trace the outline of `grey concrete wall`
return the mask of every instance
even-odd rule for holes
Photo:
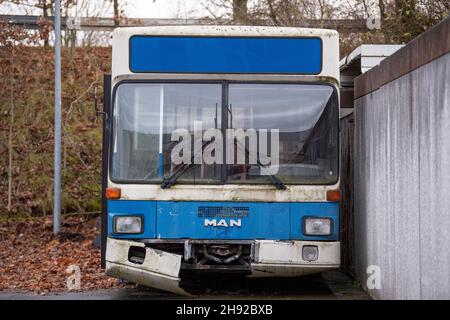
[[[383,299],[450,299],[450,54],[448,53],[355,100],[354,194],[355,198],[355,257],[356,276],[366,290],[367,267],[372,264],[380,267],[381,289],[367,290],[372,297]]]

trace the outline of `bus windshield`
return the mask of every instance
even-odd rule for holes
[[[272,176],[287,184],[334,184],[338,177],[338,106],[336,93],[332,86],[323,84],[226,83],[160,83],[126,82],[118,85],[115,91],[113,117],[113,140],[111,154],[110,176],[113,181],[124,183],[161,183],[165,178],[173,176],[183,166],[190,165],[178,179],[176,183],[215,184],[233,183],[240,184],[270,183]]]

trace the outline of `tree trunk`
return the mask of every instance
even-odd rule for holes
[[[42,4],[43,16],[44,18],[48,17],[48,11],[47,0],[42,0]],[[48,33],[46,31],[44,41],[44,47],[48,47],[49,45]]]
[[[378,1],[380,13],[380,19],[382,23],[384,22],[386,18],[385,5],[384,1],[382,0],[380,0]]]
[[[275,25],[279,26],[279,23],[272,0],[267,0],[269,11],[269,16]]]
[[[233,20],[235,24],[245,24],[248,20],[248,3],[247,5],[248,0],[233,0]]]
[[[10,104],[11,102],[10,109],[10,124],[9,128],[8,147],[8,195],[7,210],[9,214],[11,212],[12,202],[12,174],[13,165],[12,167],[13,155],[13,137],[14,115],[15,110],[14,109],[14,46],[13,44],[11,54],[11,71]]]
[[[114,0],[113,4],[114,14],[114,25],[115,27],[119,27],[120,23],[120,18],[119,5],[118,1],[120,0]]]

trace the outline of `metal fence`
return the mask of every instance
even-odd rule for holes
[[[355,267],[356,277],[372,297],[383,299],[450,299],[450,54],[450,17],[386,59],[377,67],[357,78],[355,84],[354,187],[355,237]]]

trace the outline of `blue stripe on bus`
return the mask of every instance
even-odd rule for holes
[[[131,36],[130,41],[130,71],[138,73],[146,72],[169,73],[276,73],[299,74],[320,74],[322,66],[322,43],[320,38],[292,38],[282,37],[278,38],[258,37],[225,37],[151,36]]]
[[[164,238],[185,238],[212,239],[289,239],[289,233],[290,203],[253,203],[249,202],[243,203],[229,202],[158,202],[157,207],[157,234]],[[238,222],[239,218],[241,221],[241,226],[231,226],[232,220]],[[216,224],[216,226],[205,226],[205,221]]]
[[[108,200],[108,228],[110,237],[119,238],[148,238],[177,239],[182,238],[205,239],[256,239],[279,240],[339,240],[339,203],[329,202],[274,203],[254,202],[192,202],[158,201]],[[144,215],[144,233],[139,235],[120,235],[114,234],[112,226],[115,215],[135,215],[137,214]],[[303,218],[307,216],[327,217],[333,219],[333,233],[329,236],[303,236]]]

